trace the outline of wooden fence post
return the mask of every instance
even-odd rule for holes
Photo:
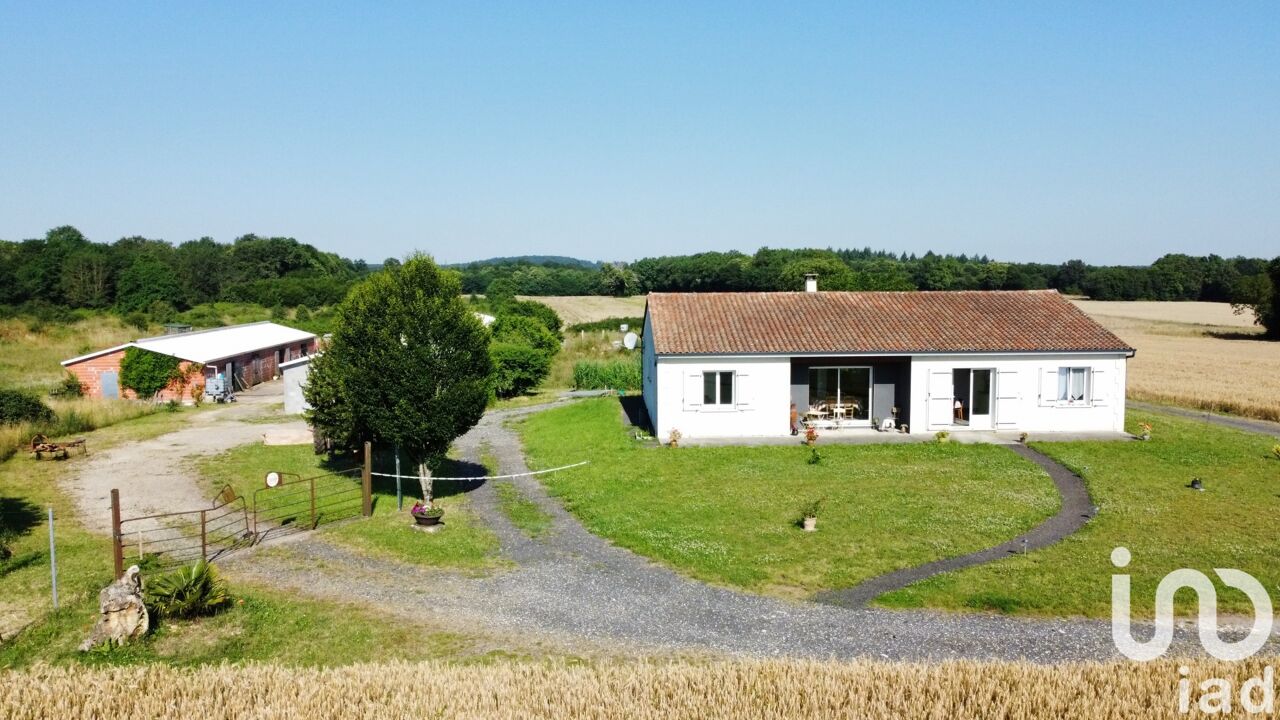
[[[201,556],[202,561],[207,560],[207,536],[206,511],[201,509],[200,514]]]
[[[362,483],[363,503],[362,512],[363,516],[368,517],[372,515],[371,492],[372,454],[371,442],[365,440],[364,445],[364,463],[362,473]]]
[[[317,526],[316,505],[316,497],[315,478],[313,477],[309,479],[310,501],[310,508],[311,528],[313,529]]]
[[[121,577],[124,571],[123,564],[123,553],[121,529],[121,519],[119,493],[118,489],[113,488],[110,492],[111,508],[113,566],[116,579]]]

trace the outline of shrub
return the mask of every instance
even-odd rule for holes
[[[1272,452],[1274,457],[1278,460],[1280,460],[1280,444],[1275,444],[1272,448]]]
[[[490,347],[489,353],[495,367],[495,372],[493,377],[494,391],[499,397],[512,397],[526,393],[536,388],[549,373],[551,364],[551,356],[547,353],[524,344],[504,342],[494,342]]]
[[[126,314],[123,319],[125,323],[141,331],[146,331],[149,326],[149,319],[147,315],[140,311],[134,311]]]
[[[935,435],[936,442],[940,443],[944,443],[949,442],[950,438],[950,431],[938,431]]]
[[[121,363],[119,379],[121,386],[133,390],[140,399],[152,398],[172,382],[182,376],[179,369],[180,362],[178,358],[131,346],[126,351]]]
[[[306,322],[311,320],[311,312],[307,305],[299,305],[296,309],[294,318],[295,322]]]
[[[27,422],[44,424],[51,423],[56,419],[54,412],[37,397],[18,390],[0,390],[0,424],[14,424]]]
[[[58,385],[51,393],[52,396],[62,398],[78,398],[84,396],[85,389],[81,381],[75,374],[68,371]]]
[[[152,580],[146,589],[147,603],[163,618],[188,618],[214,614],[230,606],[231,598],[224,583],[219,577],[215,569],[205,561],[201,560],[192,565]]]
[[[502,307],[501,314],[509,316],[518,316],[527,317],[535,320],[552,333],[558,342],[563,340],[563,334],[562,329],[563,321],[553,308],[535,301],[512,301]]]
[[[825,501],[824,498],[818,498],[807,502],[801,507],[801,515],[806,518],[810,517],[817,518],[822,509]]]
[[[810,446],[810,454],[806,460],[809,465],[817,465],[821,463],[822,457],[817,448]]]
[[[536,318],[516,315],[502,315],[496,319],[491,328],[494,342],[500,344],[517,344],[526,345],[545,353],[549,358],[559,350],[560,342],[552,332],[546,328]]]
[[[641,357],[637,352],[627,357],[606,361],[590,360],[579,361],[574,367],[573,379],[574,387],[581,390],[605,389],[620,390],[640,390],[642,380]]]

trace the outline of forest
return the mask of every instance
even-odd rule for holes
[[[1070,260],[1057,264],[1004,262],[984,256],[895,253],[869,249],[760,249],[752,254],[734,251],[645,258],[631,262],[600,263],[556,256],[525,256],[494,259],[450,266],[461,275],[464,293],[500,296],[606,295],[623,296],[658,291],[763,291],[800,289],[805,273],[818,273],[823,290],[1053,289],[1098,300],[1225,301],[1254,311],[1273,336],[1279,333],[1275,296],[1280,280],[1280,259],[1166,254],[1147,266],[1105,266]],[[326,307],[337,303],[356,279],[383,265],[399,263],[392,258],[377,266],[325,252],[292,238],[246,235],[224,244],[207,237],[175,245],[162,240],[128,236],[109,244],[92,242],[72,226],[52,228],[44,238],[0,243],[0,307],[37,314],[52,308],[110,309],[122,314],[143,313],[162,323],[165,315],[215,301],[252,303],[266,307]]]

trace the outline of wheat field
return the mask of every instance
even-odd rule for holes
[[[566,664],[524,663],[472,666],[430,662],[347,666],[328,669],[289,668],[276,665],[216,666],[182,669],[158,665],[114,668],[48,667],[0,673],[0,716],[11,720],[117,718],[270,718],[277,720],[328,718],[588,718],[597,720],[864,718],[1008,718],[1179,718],[1178,662],[1044,665],[960,662],[905,664],[862,661],[848,663],[769,660],[711,662]],[[1208,662],[1190,663],[1190,677],[1196,684],[1209,677],[1229,678],[1237,690],[1248,677],[1263,675],[1263,659],[1231,664]],[[1189,695],[1194,710],[1200,696],[1194,688]]]
[[[619,297],[599,296],[519,296],[520,300],[533,300],[552,307],[560,316],[566,325],[591,322],[616,317],[643,317],[646,296]]]
[[[1260,340],[1261,330],[1252,324],[1252,315],[1234,315],[1229,305],[1216,303],[1146,302],[1076,301],[1079,306],[1138,351],[1128,364],[1128,398],[1280,421],[1280,342]]]

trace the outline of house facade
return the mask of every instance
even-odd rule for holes
[[[642,383],[645,406],[656,436],[666,438],[676,429],[686,438],[761,437],[788,435],[792,429],[792,404],[800,424],[838,432],[892,428],[918,434],[974,430],[1074,432],[1123,431],[1126,361],[1135,351],[1054,291],[864,292],[819,292],[813,279],[804,293],[654,293],[646,305]]]
[[[243,390],[276,377],[281,364],[316,352],[316,336],[312,333],[269,322],[259,322],[240,325],[145,338],[62,361],[63,366],[80,380],[87,396],[106,398],[134,398],[134,393],[119,384],[120,364],[128,348],[137,347],[178,358],[183,378],[161,391],[157,398],[164,400],[190,401],[189,390],[192,385],[205,384],[219,374],[230,383],[233,390]]]

